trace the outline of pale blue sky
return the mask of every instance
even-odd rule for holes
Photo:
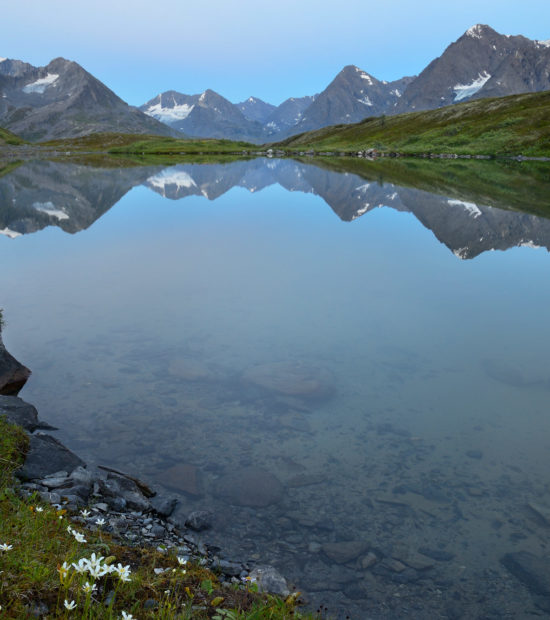
[[[436,0],[280,0],[276,2],[261,0],[103,0],[20,0],[2,6],[2,38],[0,42],[0,57],[17,58],[42,67],[58,55],[76,61],[132,105],[140,105],[160,92],[171,89],[193,95],[210,87],[236,103],[252,94],[276,104],[291,96],[301,96],[322,91],[344,65],[354,64],[380,79],[391,80],[418,73],[474,23],[485,23],[504,34],[522,34],[532,39],[550,40],[550,0],[461,0],[455,3]]]

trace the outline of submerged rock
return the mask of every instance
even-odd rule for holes
[[[280,502],[283,498],[284,488],[282,484],[274,475],[267,471],[250,467],[239,469],[223,476],[217,482],[215,488],[216,494],[229,503],[241,506],[263,507]]]
[[[369,545],[368,542],[352,540],[350,541],[330,542],[322,544],[322,550],[329,559],[338,564],[344,564],[354,560],[368,550]]]
[[[501,558],[501,562],[513,575],[527,586],[532,592],[546,597],[550,597],[550,563],[549,558],[541,558],[527,551],[520,551],[506,554]]]
[[[216,380],[216,375],[203,363],[190,358],[180,358],[174,360],[170,363],[168,371],[170,375],[184,380],[185,381],[212,381]]]
[[[325,369],[306,365],[299,362],[277,362],[271,363],[254,365],[246,370],[243,375],[243,380],[256,386],[281,394],[306,400],[325,400],[334,394],[334,384],[332,375]]]
[[[202,484],[199,471],[194,465],[183,463],[174,466],[164,471],[158,478],[160,483],[169,487],[185,493],[192,496],[198,496],[202,495]]]

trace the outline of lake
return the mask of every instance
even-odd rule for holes
[[[60,428],[55,435],[85,460],[131,473],[180,498],[179,516],[200,509],[213,511],[214,526],[198,536],[233,558],[275,565],[302,592],[315,610],[321,604],[333,618],[519,618],[549,612],[548,603],[512,575],[501,560],[521,551],[541,558],[547,552],[550,512],[549,450],[550,446],[550,330],[546,317],[550,302],[550,164],[443,161],[290,160],[261,158],[248,161],[107,168],[46,161],[26,162],[0,177],[0,249],[6,348],[34,372],[20,396],[37,407],[42,419]]]

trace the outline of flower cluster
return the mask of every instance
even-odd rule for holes
[[[58,569],[61,582],[65,580],[69,573],[71,566],[75,572],[81,574],[87,574],[94,579],[100,578],[108,574],[116,574],[122,582],[127,582],[131,580],[130,576],[131,572],[129,565],[123,566],[120,562],[117,566],[104,563],[104,556],[97,556],[93,552],[89,558],[82,558],[75,563],[70,566],[65,561]],[[90,588],[90,592],[94,590],[94,586],[89,586],[87,581],[86,584]]]

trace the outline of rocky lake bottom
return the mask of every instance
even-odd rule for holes
[[[8,350],[34,371],[21,396],[38,407],[42,419],[61,428],[55,435],[87,462],[131,473],[180,500],[175,520],[197,510],[208,512],[208,527],[197,535],[237,561],[258,561],[274,566],[303,593],[310,607],[334,618],[527,618],[550,614],[550,579],[546,561],[550,516],[548,394],[548,328],[542,318],[549,300],[547,251],[524,240],[506,252],[485,252],[469,261],[445,248],[409,214],[380,209],[348,222],[339,222],[317,197],[270,188],[257,195],[239,188],[210,205],[199,195],[171,206],[144,188],[134,190],[89,229],[73,236],[52,229],[0,243],[1,259],[14,267],[6,279],[2,301],[8,325],[4,337]],[[506,226],[496,229],[496,215],[470,206],[464,210],[477,226],[492,226],[495,239],[514,230],[506,211]]]

